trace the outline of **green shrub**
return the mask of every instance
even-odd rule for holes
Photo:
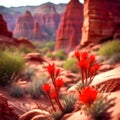
[[[13,83],[10,88],[10,95],[14,97],[18,97],[16,98],[21,97],[22,97],[24,93],[24,92],[23,88],[18,85],[17,83]]]
[[[63,49],[56,51],[55,56],[55,58],[62,60],[65,60],[67,58],[67,54],[65,53]]]
[[[44,75],[40,76],[40,77],[33,80],[31,80],[33,81],[29,83],[28,91],[32,98],[38,98],[42,95],[44,95],[44,91],[42,89],[43,84],[45,84],[47,80],[46,76],[42,76]]]
[[[105,56],[109,57],[115,54],[120,53],[120,40],[112,40],[114,41],[110,41],[103,45],[98,52],[99,55]]]
[[[32,48],[28,47],[24,46],[26,45],[22,45],[18,48],[18,52],[23,53],[28,53],[32,52]]]
[[[38,42],[34,42],[34,44],[36,47],[36,51],[42,53],[40,54],[44,55],[49,51],[53,51],[54,50],[55,42],[56,41],[48,41],[50,42],[42,43]]]
[[[63,64],[63,68],[67,70],[69,70],[74,73],[77,73],[79,70],[77,66],[77,60],[74,58],[70,58],[72,59],[66,60]]]
[[[53,53],[49,52],[49,54],[48,52],[46,56],[49,58],[55,59],[55,55]]]
[[[0,51],[0,85],[4,86],[10,84],[14,81],[16,76],[18,76],[19,72],[23,69],[25,61],[24,61],[23,57],[19,54],[15,53],[17,54],[12,53],[8,51]]]

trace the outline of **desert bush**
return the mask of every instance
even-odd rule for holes
[[[77,64],[77,60],[74,58],[70,58],[72,59],[66,60],[63,64],[63,68],[67,70],[69,70],[74,73],[77,73],[79,71],[77,67],[76,68]]]
[[[65,60],[67,58],[67,54],[65,53],[63,49],[61,49],[57,51],[56,52],[54,55],[56,59]]]
[[[102,46],[98,52],[99,55],[105,56],[109,57],[118,53],[120,53],[120,40],[112,40],[114,41],[110,41],[106,43]]]
[[[40,54],[44,55],[49,51],[53,51],[54,50],[55,42],[56,41],[51,41],[44,43],[34,42],[34,44],[36,47],[36,51],[42,53]]]
[[[10,87],[10,95],[14,97],[15,97],[19,98],[17,97],[22,97],[24,93],[24,92],[23,88],[18,85],[17,83],[13,83]]]
[[[120,53],[114,55],[108,60],[107,61],[106,63],[110,64],[114,64],[120,62]]]
[[[53,53],[49,52],[45,55],[49,58],[55,59],[55,55]]]
[[[22,71],[21,76],[22,74],[23,78],[29,81],[33,81],[32,80],[35,76],[36,69],[33,67],[27,67]]]
[[[0,58],[1,56],[0,61],[0,85],[4,86],[10,84],[14,81],[16,76],[18,76],[19,72],[23,69],[24,65],[24,61],[25,62],[22,56],[21,55],[16,53],[17,54],[12,53],[8,51],[0,51]]]
[[[43,83],[44,85],[47,80],[47,77],[44,75],[42,75],[38,78],[34,78],[29,84],[28,91],[32,98],[38,98],[43,95],[44,95],[44,91],[42,89]]]

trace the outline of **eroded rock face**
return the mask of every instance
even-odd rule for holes
[[[16,113],[13,107],[9,105],[7,99],[4,95],[0,93],[0,120],[18,120],[19,118],[18,114]]]
[[[40,12],[35,12],[34,15],[35,17],[38,21],[40,25],[42,31],[43,39],[46,38],[50,40],[50,39],[54,39],[56,35],[56,31],[58,27],[60,21],[61,15],[57,13],[56,9],[54,5],[55,4],[49,3],[47,4],[45,4],[40,7],[36,8],[37,9],[35,10]]]
[[[66,50],[66,51],[70,51],[71,50],[78,45],[81,37],[81,31],[83,20],[83,5],[78,1],[80,0],[71,0],[68,4],[65,12],[62,18],[62,19],[61,23],[57,32],[56,45],[55,49],[58,50],[56,49],[60,49],[62,48]]]
[[[12,32],[8,31],[7,25],[1,14],[0,15],[0,35],[7,36],[8,37],[12,37]]]
[[[33,35],[33,39],[37,40],[41,38],[41,34],[40,27],[37,21],[35,21],[34,24]]]
[[[40,32],[38,27],[39,27],[38,23],[33,23],[35,22],[33,17],[30,11],[26,11],[24,14],[24,15],[19,16],[17,21],[16,26],[13,33],[15,37],[22,37],[33,40],[34,39],[39,37],[40,40],[40,33],[38,32]]]
[[[120,5],[120,1],[118,0],[98,0],[85,0],[84,3],[84,21],[82,31],[82,39],[80,44],[82,45],[86,45],[92,42],[93,43],[98,43],[109,39],[113,39],[120,38]]]

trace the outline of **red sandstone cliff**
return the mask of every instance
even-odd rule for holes
[[[35,18],[38,20],[41,30],[43,37],[44,38],[46,38],[50,40],[50,39],[54,39],[56,35],[56,31],[58,27],[60,21],[61,15],[57,13],[56,9],[55,8],[54,4],[51,3],[45,4],[40,7],[36,8],[35,12],[36,11],[38,11],[34,13]]]
[[[16,26],[13,33],[15,37],[23,37],[28,39],[32,39],[31,40],[36,38],[40,39],[40,35],[38,35],[40,31],[38,27],[39,27],[38,22],[36,26],[36,22],[34,25],[34,19],[30,11],[26,11],[24,14],[24,15],[19,16],[17,20]],[[38,36],[35,36],[36,35]]]
[[[7,36],[8,37],[12,37],[12,32],[8,31],[7,25],[1,14],[0,15],[0,35]]]
[[[35,21],[34,23],[33,36],[34,41],[35,40],[39,40],[41,38],[41,34],[40,27],[37,21]]]
[[[67,51],[70,51],[71,50],[78,45],[81,37],[81,31],[83,20],[83,5],[78,1],[80,0],[71,0],[68,4],[64,14],[62,18],[62,20],[58,30],[56,40],[56,44],[55,48],[56,50],[59,49],[63,48],[64,49]]]
[[[108,39],[113,39],[120,38],[120,1],[118,0],[85,0],[84,3],[84,21],[82,31],[82,39],[80,44],[82,45],[86,45],[90,43],[98,43],[104,41]]]

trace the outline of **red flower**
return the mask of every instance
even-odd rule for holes
[[[84,60],[88,59],[88,52],[85,52],[81,53],[81,58]]]
[[[81,52],[78,51],[74,52],[75,57],[78,59],[79,62],[80,58],[80,53]]]
[[[51,86],[50,85],[46,83],[46,85],[45,83],[42,87],[43,91],[44,91],[48,94],[50,92]]]
[[[90,72],[90,73],[94,74],[92,73],[96,73],[100,66],[99,64],[95,64],[95,65],[91,67]]]
[[[52,99],[56,99],[57,98],[57,94],[56,91],[54,91],[51,93],[51,97]]]
[[[92,64],[95,60],[95,56],[94,55],[90,55],[89,60],[90,64]]]
[[[87,88],[84,88],[79,98],[79,101],[81,101],[85,104],[87,105],[91,105],[96,99],[98,92],[98,91],[90,87],[85,87]]]
[[[88,69],[89,65],[89,62],[85,60],[80,60],[78,64],[78,66],[82,69]]]
[[[53,64],[49,64],[47,68],[48,73],[52,76],[54,76],[55,70],[55,65]]]
[[[55,81],[56,88],[57,87],[59,90],[64,84],[63,79],[59,78]]]
[[[60,73],[60,69],[56,69],[56,78]]]

